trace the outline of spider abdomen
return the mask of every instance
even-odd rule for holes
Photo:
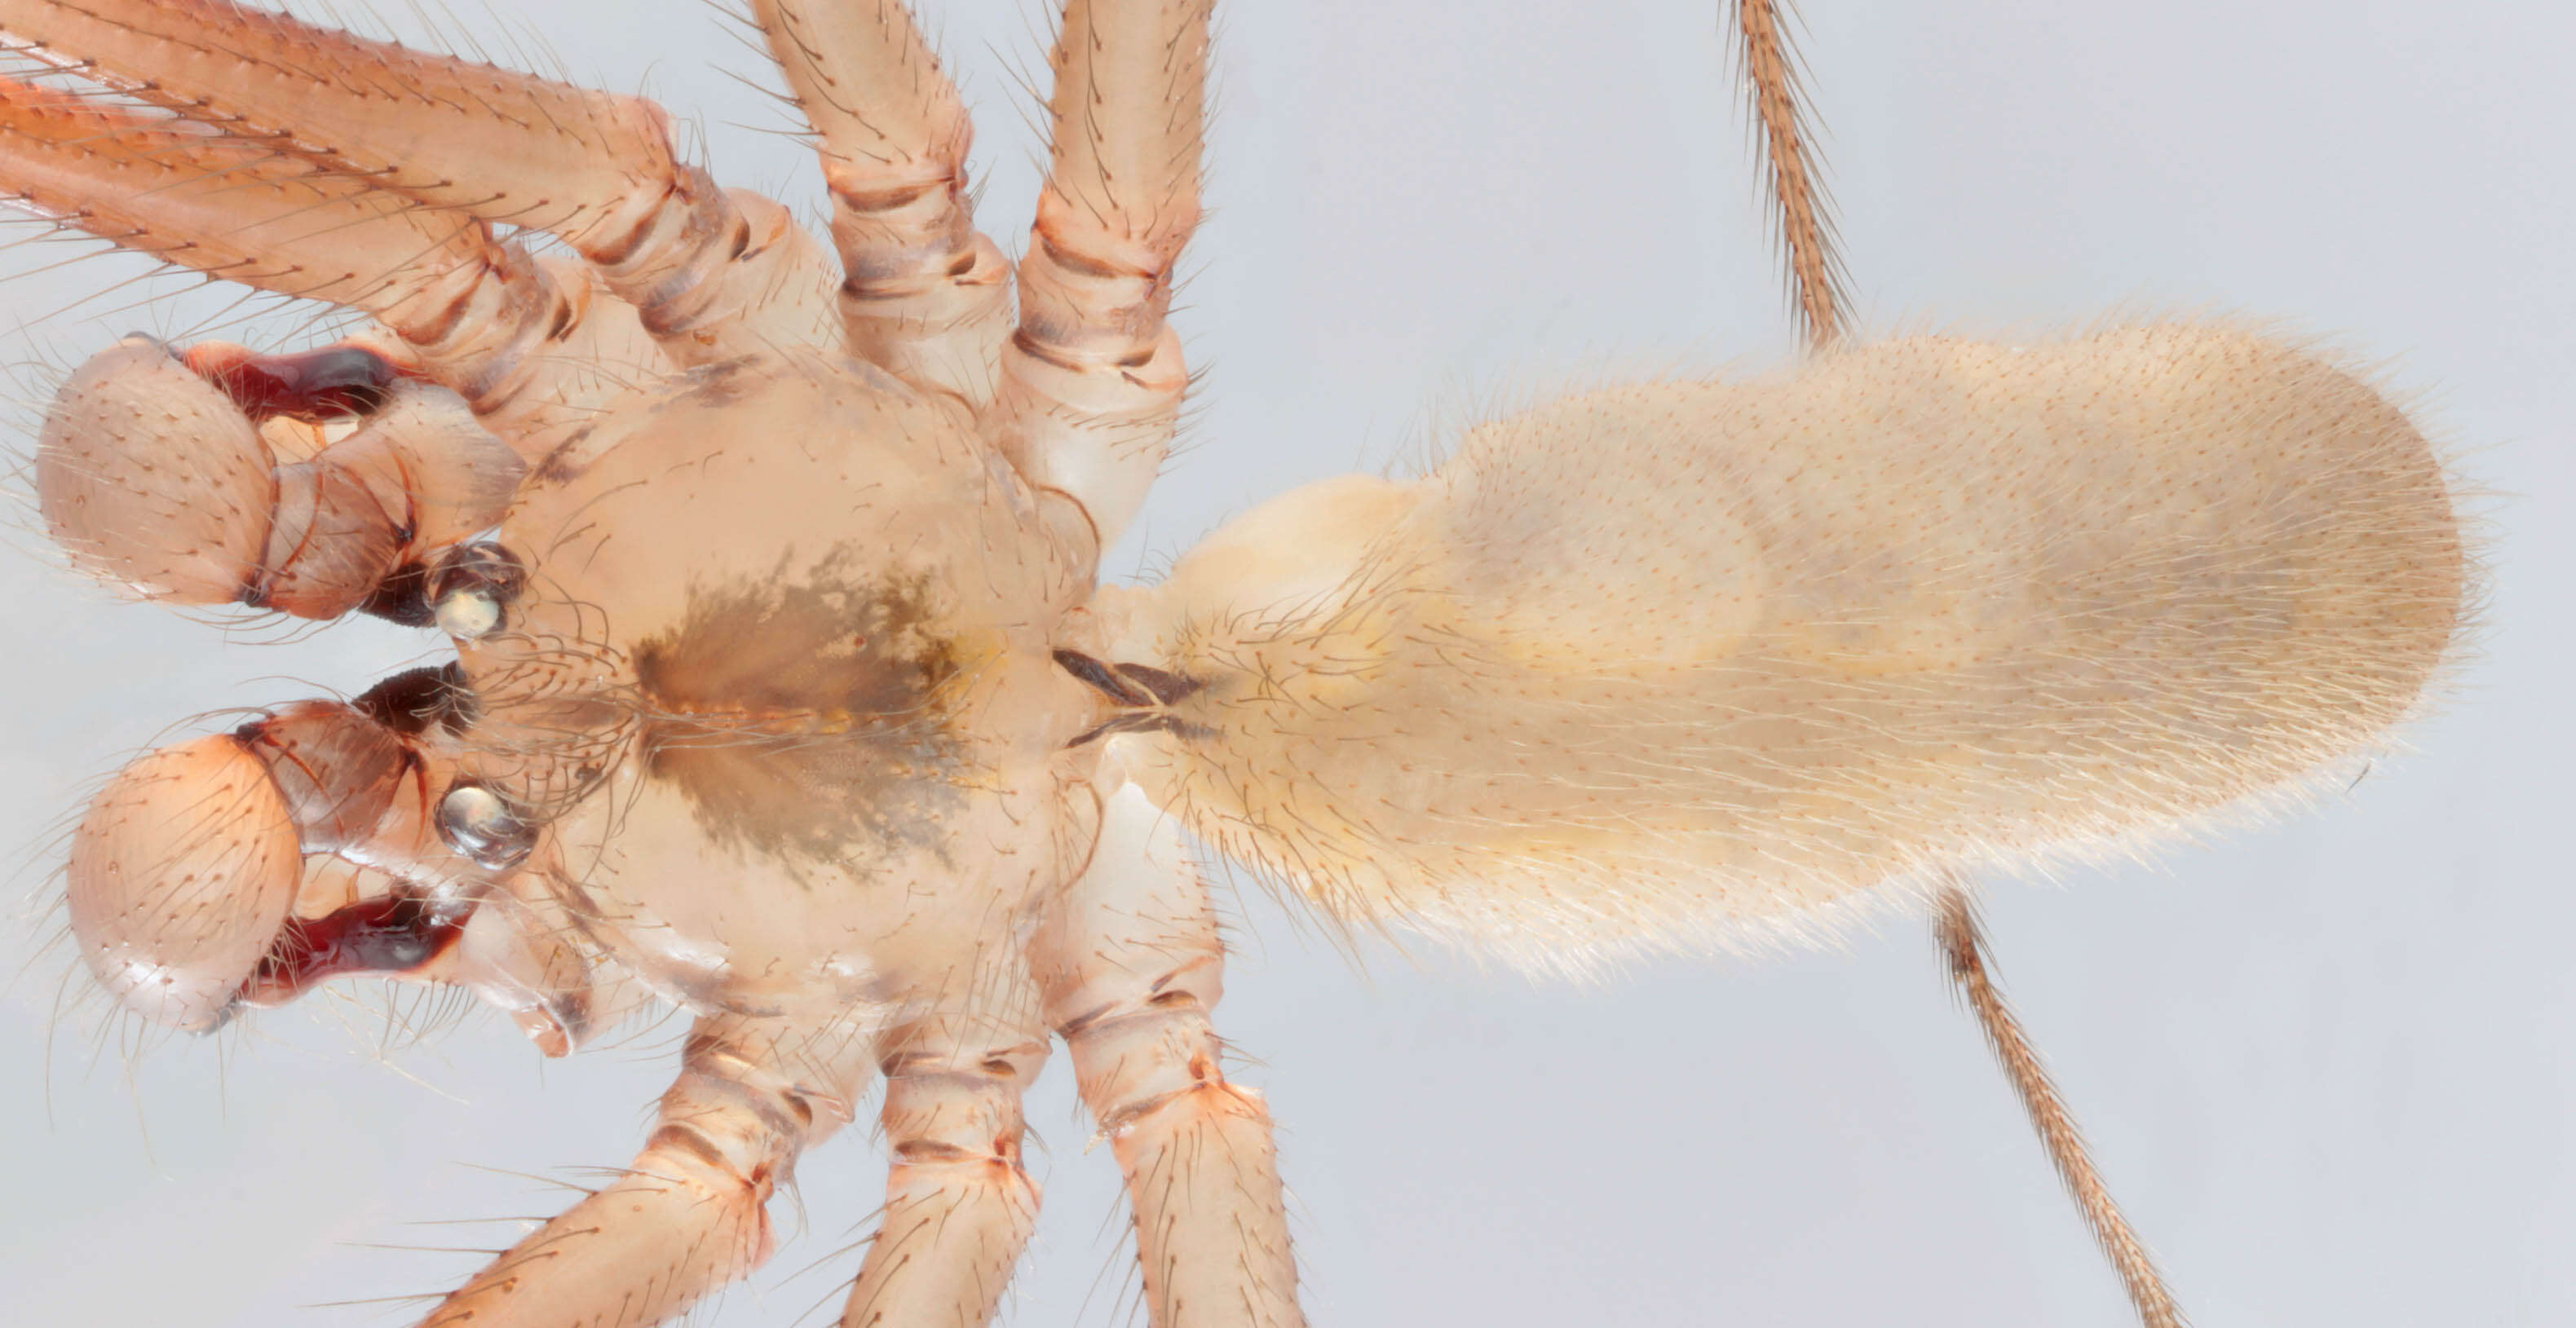
[[[1747,383],[1673,382],[1597,391],[1474,428],[1431,476],[1300,508],[1298,495],[1210,542],[1239,588],[1223,591],[1184,560],[1166,591],[1145,597],[1128,636],[1155,664],[1204,683],[1145,744],[1162,800],[1226,850],[1289,877],[1344,918],[1407,921],[1549,967],[1579,966],[1622,948],[1693,948],[1796,930],[1862,888],[1947,870],[2119,846],[2282,791],[2367,748],[2414,707],[2458,638],[2467,575],[2451,481],[2417,429],[2368,385],[2314,353],[2233,329],[2159,325],[2026,348],[1921,338],[1838,352],[1791,373]]]

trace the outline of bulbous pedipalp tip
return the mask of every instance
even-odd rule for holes
[[[203,342],[182,352],[149,337],[133,335],[89,359],[65,382],[46,413],[36,463],[40,505],[51,535],[79,566],[138,598],[188,604],[244,603],[317,620],[363,608],[423,626],[435,616],[413,586],[436,552],[500,521],[525,474],[525,464],[452,391],[419,381],[372,349],[348,343],[290,355],[261,355],[231,343]],[[311,454],[279,456],[259,422],[357,420],[356,432]]]
[[[142,599],[218,605],[244,599],[259,578],[278,492],[272,453],[242,409],[153,338],[136,334],[91,357],[59,389],[41,426],[35,467],[39,502],[49,533],[79,567]]]
[[[291,911],[303,874],[300,840],[290,808],[263,761],[233,734],[218,734],[163,749],[127,765],[92,801],[75,836],[68,871],[70,920],[82,958],[97,978],[126,1007],[159,1024],[208,1033],[222,1025],[239,989],[256,971]]]

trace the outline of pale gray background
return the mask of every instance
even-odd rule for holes
[[[2497,580],[2487,658],[2409,756],[2312,815],[2144,868],[2000,890],[1990,909],[2007,976],[2131,1208],[2201,1326],[2551,1324],[2576,1318],[2576,1160],[2569,1140],[2576,920],[2565,841],[2576,488],[2569,53],[2576,25],[2558,6],[2209,0],[2131,6],[1995,0],[1810,0],[1808,43],[1859,302],[1871,326],[2048,326],[2127,306],[2280,315],[2384,357],[2492,489]],[[1780,962],[1663,966],[1603,990],[1566,991],[1375,952],[1360,973],[1271,901],[1246,896],[1224,1026],[1276,1112],[1312,1312],[1329,1324],[2120,1325],[2126,1312],[1911,923]],[[1789,338],[1716,31],[1719,3],[1247,2],[1225,6],[1207,222],[1178,319],[1207,375],[1199,425],[1118,568],[1169,555],[1227,514],[1293,483],[1413,454],[1432,404],[1487,401],[1588,366],[1779,358]],[[391,1311],[296,1306],[438,1286],[467,1263],[361,1244],[500,1245],[508,1231],[409,1222],[545,1212],[559,1199],[512,1174],[624,1161],[667,1070],[667,1039],[548,1066],[486,1017],[383,1065],[368,1059],[370,1015],[267,1018],[252,1040],[99,1056],[76,1021],[47,1046],[60,962],[44,958],[5,992],[0,1038],[0,1320],[20,1324],[271,1325],[394,1322]],[[23,553],[0,560],[12,642],[0,661],[0,836],[36,896],[83,783],[195,713],[365,685],[433,642],[366,623],[265,646],[101,597]],[[769,75],[693,0],[541,6],[531,24],[574,74],[696,114],[723,177],[811,204],[816,177],[775,109],[716,71]],[[1059,1068],[1033,1103],[1049,1206],[1009,1311],[1019,1325],[1116,1324],[1133,1312],[1109,1157],[1090,1152]],[[1030,0],[934,6],[943,46],[979,112],[986,226],[1016,249],[1037,178],[1012,67],[1042,68]],[[722,1308],[726,1325],[793,1323],[856,1265],[841,1246],[880,1193],[880,1164],[854,1135],[804,1169],[805,1238]],[[7,358],[75,360],[129,327],[182,328],[118,295],[8,341]],[[0,287],[14,324],[124,275],[105,261]],[[42,918],[11,922],[6,954],[29,950]]]

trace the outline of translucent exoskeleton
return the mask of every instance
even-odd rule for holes
[[[1598,1160],[1597,1143],[1589,1141],[1598,1140],[1598,1130],[1588,1127],[1577,1130],[1566,1128],[1564,1121],[1559,1123],[1559,1127],[1563,1132],[1555,1136],[1550,1142],[1550,1146],[1563,1147],[1575,1152],[1592,1152]],[[702,745],[690,743],[679,744],[677,750],[695,753],[714,753],[714,755],[699,755],[698,760],[724,760],[724,754],[733,750],[741,744],[727,744],[713,743]],[[1001,231],[1008,223],[995,219],[1005,214],[993,203],[988,202],[981,214],[984,219],[983,224],[988,230]],[[541,798],[513,792],[510,801],[521,805],[543,802]],[[1353,454],[1359,452],[1359,445],[1355,442],[1350,444],[1337,444],[1337,451],[1343,454]],[[1400,1089],[1381,1083],[1379,1090],[1380,1095],[1396,1095],[1403,1091],[1413,1091],[1408,1088]],[[1318,1232],[1318,1239],[1328,1245],[1336,1242],[1336,1237],[1329,1231]],[[1283,446],[1301,445],[1312,446],[1311,440],[1297,439],[1283,439]],[[815,1172],[809,1170],[806,1175],[807,1190],[816,1189]],[[1354,127],[1353,135],[1347,135],[1339,141],[1345,143],[1364,142],[1365,140],[1354,137],[1359,131]],[[678,557],[690,551],[682,549],[661,550],[667,556]],[[1322,325],[1338,331],[1344,328],[1344,323],[1340,321]],[[1659,1064],[1665,1056],[1677,1053],[1668,1051],[1658,1051],[1654,1057]],[[602,1133],[595,1116],[588,1130],[594,1133]],[[1178,547],[1187,543],[1186,538],[1177,538],[1170,542],[1172,547]],[[1845,123],[1852,117],[1846,116],[1832,117],[1838,125]],[[1847,176],[1856,172],[1850,163],[1846,162],[1843,167]],[[1642,333],[1632,339],[1639,341],[1647,341],[1655,339]],[[676,985],[679,981],[679,977],[666,975],[665,981]],[[1072,1150],[1068,1148],[1063,1148],[1060,1143],[1058,1153],[1069,1156]],[[1349,455],[1344,455],[1336,459],[1346,462],[1359,458]],[[1322,467],[1321,469],[1329,470],[1346,468],[1346,464]],[[616,1118],[619,1125],[623,1126],[629,1117],[621,1115]],[[1682,1049],[1678,1054],[1692,1056],[1700,1053]],[[1651,1156],[1660,1151],[1660,1147],[1646,1150],[1646,1155]],[[1255,496],[1255,489],[1246,489],[1245,497]],[[2280,302],[2272,301],[2261,301],[2266,308]],[[579,775],[579,762],[574,764],[574,777]],[[606,1154],[600,1154],[595,1160],[610,1160]],[[1071,1169],[1060,1165],[1057,1169],[1060,1174]],[[1589,248],[1577,251],[1588,255],[1594,252]],[[1255,1043],[1251,1049],[1257,1052],[1263,1049]],[[759,661],[754,661],[750,667],[761,668]],[[1356,431],[1345,429],[1345,437],[1352,434]],[[1872,259],[1873,267],[1884,260]],[[716,163],[720,168],[723,164],[721,158],[717,158]],[[82,348],[84,353],[90,349],[94,349],[95,345]],[[342,680],[336,676],[327,681],[337,682]],[[1748,263],[1748,270],[1758,272],[1758,268],[1754,268]],[[1513,283],[1503,282],[1496,284],[1507,287]],[[1457,1108],[1453,1106],[1450,1114],[1457,1114]],[[1852,187],[1848,184],[1845,186],[1847,195]],[[1464,1086],[1458,1096],[1463,1100]],[[1689,1122],[1685,1122],[1684,1129],[1689,1129]],[[1795,1091],[1784,1086],[1783,1091]],[[729,180],[734,177],[727,171]],[[2201,288],[2190,288],[2196,292]],[[2150,1229],[2153,1230],[2153,1224],[2149,1223]],[[2257,303],[2249,299],[2247,303]],[[600,561],[606,562],[604,555]],[[1520,303],[1516,298],[1514,304]],[[1235,1008],[1229,1004],[1228,1009]],[[1548,393],[1537,393],[1542,396]],[[987,121],[992,118],[988,114]],[[1021,215],[1026,215],[1024,209]],[[872,1110],[872,1105],[866,1108]],[[1713,46],[1707,49],[1714,50]],[[1385,224],[1382,220],[1381,227]],[[1691,1133],[1697,1134],[1698,1130]],[[1120,741],[1132,741],[1126,739]]]

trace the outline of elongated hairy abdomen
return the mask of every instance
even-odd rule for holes
[[[1160,732],[1129,739],[1149,787],[1200,834],[1354,921],[1402,921],[1543,967],[1581,967],[1629,949],[1699,948],[1796,931],[1850,892],[1943,870],[2116,848],[2271,794],[2367,749],[2416,705],[2459,639],[2467,574],[2452,482],[2418,430],[2367,383],[2310,350],[2235,328],[2163,325],[2025,347],[1918,338],[1843,351],[1750,383],[1667,382],[1589,392],[1472,429],[1435,473],[1408,484],[1343,479],[1290,494],[1215,535],[1136,605],[1126,655],[1200,682]]]

